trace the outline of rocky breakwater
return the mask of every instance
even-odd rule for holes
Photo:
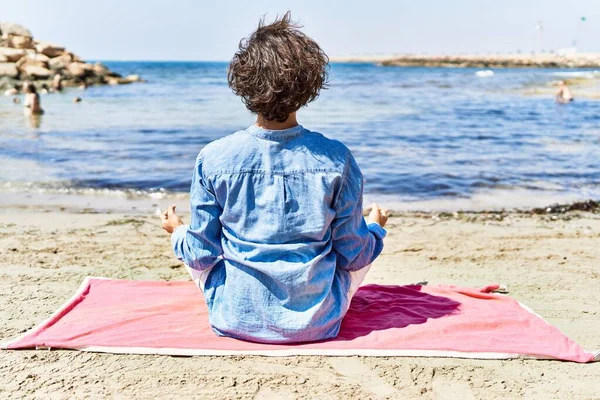
[[[118,85],[141,81],[140,76],[134,75],[124,77],[110,70],[101,63],[89,64],[73,53],[67,50],[62,45],[36,40],[29,29],[13,23],[0,22],[0,89],[18,88],[26,81],[30,81],[39,87],[47,86],[52,88],[52,79],[59,74],[62,86]]]
[[[520,54],[508,55],[447,55],[443,56],[425,55],[412,55],[396,56],[381,60],[377,60],[382,66],[394,66],[413,67],[417,66],[432,67],[485,68],[600,68],[600,54],[592,54],[578,53],[565,55],[556,53],[557,54],[540,54],[524,55]]]

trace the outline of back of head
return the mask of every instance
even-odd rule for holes
[[[328,58],[316,42],[300,31],[300,26],[291,21],[291,15],[288,11],[284,16],[267,25],[263,18],[254,32],[240,42],[239,49],[229,66],[228,75],[229,85],[235,94],[240,96],[248,109],[253,113],[260,114],[266,119],[284,123],[289,115],[317,98],[322,88],[326,88],[328,73]]]
[[[37,90],[34,84],[30,82],[26,82],[24,85],[24,89],[25,93],[30,94],[36,94],[37,92]]]

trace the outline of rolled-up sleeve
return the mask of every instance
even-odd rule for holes
[[[193,269],[200,271],[213,267],[220,259],[222,255],[221,236],[222,227],[219,219],[222,210],[208,181],[202,177],[202,158],[199,154],[193,175],[190,193],[191,213],[191,224],[178,227],[172,234],[171,239],[174,252],[177,258]]]
[[[372,263],[383,250],[383,241],[387,231],[376,223],[367,224],[363,216],[363,204],[362,200],[363,190],[363,181],[362,174],[354,158],[350,154],[344,174],[342,186],[335,205],[336,216],[332,224],[333,249],[336,253],[337,259],[337,268],[352,271],[361,269]]]

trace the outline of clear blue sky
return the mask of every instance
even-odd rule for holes
[[[104,0],[98,1],[76,0],[1,0],[0,20],[18,22],[30,28],[36,38],[60,43],[84,58],[108,60],[230,60],[241,37],[252,31],[261,15],[266,14],[271,17],[290,9],[294,18],[303,24],[307,33],[318,41],[330,56],[406,53],[437,53],[529,51],[540,48],[551,49],[569,47],[577,36],[579,51],[600,51],[600,0],[370,0],[366,1],[316,0],[295,1],[275,0]],[[543,21],[544,29],[541,38],[534,28],[537,21]],[[580,16],[587,16],[587,23],[579,23]]]

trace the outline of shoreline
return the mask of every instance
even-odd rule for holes
[[[110,214],[127,213],[141,216],[156,215],[170,205],[175,203],[179,211],[187,212],[189,208],[189,194],[185,192],[161,192],[143,193],[139,191],[117,191],[80,189],[60,191],[41,190],[35,191],[0,191],[0,214],[15,210],[41,212],[66,212],[78,214]],[[555,201],[547,201],[543,199],[527,206],[515,204],[510,207],[483,207],[472,199],[445,199],[404,202],[394,202],[383,196],[374,196],[366,194],[363,202],[366,216],[371,202],[377,202],[383,207],[388,209],[395,216],[404,216],[440,219],[497,219],[515,215],[523,216],[546,215],[556,218],[567,216],[568,218],[581,217],[577,213],[600,214],[600,199],[577,199],[566,201],[560,198]],[[459,206],[471,203],[472,208],[462,208]]]
[[[375,63],[382,66],[413,67],[438,67],[461,68],[600,68],[600,53],[574,53],[570,54],[548,53],[537,53],[533,54],[492,54],[480,55],[476,54],[438,55],[421,55],[409,54],[362,56],[332,57],[330,61],[340,63]]]

